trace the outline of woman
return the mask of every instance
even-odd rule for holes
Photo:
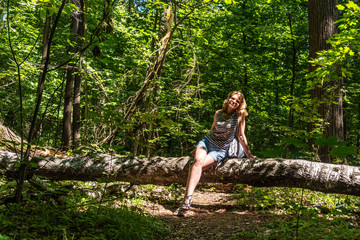
[[[200,179],[203,170],[204,170],[215,163],[219,163],[227,157],[227,152],[231,143],[234,139],[236,137],[240,143],[245,153],[248,158],[257,158],[253,156],[250,151],[245,134],[245,118],[248,114],[246,110],[246,102],[243,94],[239,91],[233,91],[228,95],[227,99],[225,99],[221,110],[216,111],[210,132],[199,142],[193,154],[195,160],[189,171],[185,193],[182,205],[174,212],[174,215],[179,216],[190,209],[192,195]]]

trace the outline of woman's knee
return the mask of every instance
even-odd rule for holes
[[[213,164],[214,162],[215,164],[215,161],[212,156],[208,155],[204,156],[206,157],[195,157],[194,163],[193,166],[202,167],[206,167]]]
[[[205,157],[195,157],[194,161],[193,166],[199,167],[203,167],[205,164]]]

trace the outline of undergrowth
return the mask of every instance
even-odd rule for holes
[[[3,183],[0,187],[3,204],[0,208],[0,239],[101,239],[157,239],[162,238],[169,231],[162,222],[150,216],[138,207],[124,204],[125,196],[120,194],[109,194],[104,191],[106,184],[75,182],[48,183],[46,192],[32,189],[27,184],[27,193],[26,197],[21,204],[13,203],[8,194],[12,192],[12,185]]]
[[[241,209],[245,209],[258,212],[261,214],[270,214],[274,216],[274,220],[263,227],[262,231],[250,232],[242,232],[231,238],[232,240],[237,239],[360,239],[360,227],[359,223],[360,217],[360,197],[337,194],[328,194],[302,189],[280,188],[254,188],[241,186],[234,192],[234,198],[237,199],[237,206]]]
[[[11,197],[14,191],[15,182],[0,181],[0,227],[0,239],[129,239],[163,239],[168,237],[171,226],[167,226],[157,218],[152,217],[140,208],[147,202],[158,203],[172,206],[178,204],[182,196],[183,187],[175,184],[166,188],[153,185],[133,186],[127,183],[115,182],[109,183],[64,181],[58,182],[48,181],[43,179],[36,182],[27,182],[23,202],[19,204],[14,204]],[[248,211],[258,215],[263,214],[273,216],[273,220],[269,222],[255,223],[259,225],[250,231],[238,232],[230,240],[241,239],[360,239],[360,197],[335,194],[328,194],[301,189],[281,188],[255,188],[242,185],[238,185],[234,188],[220,191],[230,191],[236,203],[233,207],[233,211]],[[199,187],[199,191],[216,191],[215,186]]]

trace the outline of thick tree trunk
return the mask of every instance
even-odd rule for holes
[[[321,1],[315,0],[309,0],[308,10],[309,30],[309,59],[315,59],[319,51],[331,49],[331,45],[326,41],[332,36],[337,33],[337,28],[335,24],[338,18],[338,10],[336,6],[338,4],[338,0],[325,0]],[[312,99],[322,102],[318,110],[324,123],[324,137],[335,136],[342,142],[344,138],[343,109],[342,94],[342,78],[340,73],[338,73],[338,77],[324,82],[321,86],[316,86],[310,93]],[[323,162],[332,162],[332,159],[330,155],[331,150],[329,146],[320,146],[318,151],[320,160]],[[310,64],[309,67],[309,72],[313,72],[317,67]],[[333,89],[330,93],[326,93],[326,89]],[[314,128],[313,124],[310,124],[310,131]]]
[[[360,168],[354,166],[330,164],[318,162],[314,162],[296,159],[273,159],[229,159],[223,163],[213,167],[205,171],[201,179],[202,182],[234,183],[243,184],[247,184],[259,187],[293,187],[304,188],[329,193],[336,193],[360,196]],[[161,157],[154,157],[150,159],[144,158],[124,158],[108,155],[100,155],[96,157],[54,158],[33,158],[32,161],[37,161],[38,165],[37,169],[29,169],[29,172],[56,180],[72,180],[93,181],[103,179],[110,180],[125,181],[137,184],[146,184],[169,185],[173,183],[178,183],[185,184],[187,177],[188,169],[192,162],[190,157],[167,158]],[[0,166],[7,170],[7,174],[13,174],[12,169],[17,169],[7,163],[16,160],[16,154],[0,151]]]

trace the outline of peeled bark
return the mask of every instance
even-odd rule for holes
[[[222,163],[205,171],[200,182],[208,182],[246,184],[258,187],[290,187],[302,188],[329,193],[336,193],[360,196],[360,168],[355,166],[341,165],[293,159],[268,158],[270,159],[229,159]],[[54,158],[47,157],[45,158],[38,157],[31,160],[38,163],[38,167],[33,169],[29,169],[29,172],[56,180],[80,180],[85,181],[106,180],[123,181],[130,182],[134,184],[145,184],[168,185],[175,183],[186,184],[188,169],[193,159],[189,157],[168,158],[160,157],[154,157],[150,159],[144,158],[125,158],[102,154],[104,155],[79,157],[64,157],[58,156]],[[17,159],[16,154],[2,151],[0,151],[0,167],[6,169],[9,176],[14,173],[13,166],[8,163]]]

